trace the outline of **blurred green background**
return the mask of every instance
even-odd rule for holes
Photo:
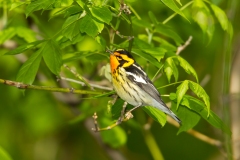
[[[135,118],[110,131],[95,133],[90,129],[95,126],[91,116],[95,111],[99,113],[99,124],[113,123],[103,116],[112,117],[108,111],[107,104],[111,97],[98,99],[84,99],[85,96],[66,93],[52,93],[44,91],[30,90],[22,91],[13,87],[0,84],[0,151],[7,153],[15,160],[77,160],[114,159],[118,160],[125,159],[136,159],[141,160],[150,159],[154,159],[152,153],[153,149],[160,150],[165,160],[171,160],[177,159],[186,160],[203,160],[207,159],[216,160],[226,159],[225,151],[195,138],[187,133],[181,133],[177,135],[177,128],[169,124],[162,127],[157,122],[153,122],[150,131],[142,129],[147,122],[152,120],[140,109],[133,112]],[[212,2],[222,8],[227,14],[233,25],[234,31],[234,35],[230,50],[227,50],[228,36],[221,28],[220,24],[215,24],[215,31],[212,39],[208,44],[208,39],[202,32],[199,26],[193,21],[190,23],[178,15],[172,20],[168,24],[181,36],[183,40],[187,40],[190,35],[194,37],[191,43],[181,54],[193,67],[196,71],[199,77],[200,82],[210,97],[212,110],[228,123],[228,111],[224,110],[223,100],[229,97],[223,92],[230,74],[226,72],[228,66],[232,66],[232,61],[226,63],[228,56],[235,60],[239,57],[239,28],[240,5],[238,0],[213,0]],[[99,70],[104,65],[108,63],[108,59],[104,56],[89,56],[78,61],[68,63],[69,66],[75,67],[78,73],[83,76],[92,81],[98,81],[102,84],[109,84],[104,76],[100,76]],[[150,1],[145,1],[129,0],[128,2],[143,19],[150,21],[147,12],[150,11],[154,12],[160,22],[164,20],[173,13],[172,11],[154,0]],[[0,56],[0,79],[15,80],[18,70],[27,57],[23,55],[11,56]],[[52,11],[38,11],[33,14],[38,20],[37,28],[49,36],[55,34],[64,21],[63,17],[57,17],[47,21]],[[77,84],[61,81],[57,82],[55,76],[51,74],[42,61],[34,85],[68,87],[87,89]],[[212,127],[202,119],[194,129],[208,136],[221,141],[224,143],[224,136],[221,131]],[[104,51],[104,49],[91,38],[87,38],[72,47],[78,50],[97,50]],[[24,15],[20,9],[15,12],[9,12],[8,15],[12,24],[21,25],[25,25],[32,24],[32,18],[25,19]],[[138,62],[148,73],[152,78],[157,69],[142,59],[134,55]],[[23,40],[21,37],[15,37],[0,46],[0,55],[10,49],[7,45],[17,41],[20,45]],[[164,75],[154,83],[159,86],[168,84],[166,76]],[[159,90],[163,94],[167,94],[175,91],[175,86]],[[180,80],[193,78],[188,75],[182,70],[180,73]],[[66,77],[73,78],[75,77],[62,67],[62,74]],[[121,34],[128,34],[128,29],[123,26],[120,30]],[[0,11],[1,17],[5,14],[2,5]],[[133,32],[136,33],[143,32],[136,27]],[[151,137],[156,143],[159,148],[155,148],[154,143],[151,143]],[[0,20],[0,28],[3,24],[3,17]],[[181,0],[184,5],[189,1]],[[107,32],[103,32],[102,35],[106,36]],[[191,14],[187,10],[185,15]],[[30,55],[31,51],[25,54]],[[5,4],[1,0],[0,3]]]

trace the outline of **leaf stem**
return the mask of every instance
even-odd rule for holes
[[[163,21],[162,24],[165,24],[177,15],[177,13],[173,13],[173,14]],[[192,4],[194,1],[191,1],[189,2],[179,9],[182,11],[183,10]]]
[[[178,82],[177,82],[166,85],[156,88],[158,89],[163,88],[177,84],[182,83],[184,81],[180,81]]]

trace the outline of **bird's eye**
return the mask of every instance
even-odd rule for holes
[[[122,57],[118,56],[117,57],[116,56],[117,60],[122,60]]]

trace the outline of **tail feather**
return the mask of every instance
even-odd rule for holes
[[[170,113],[166,113],[169,115],[180,124],[181,124],[181,120],[170,110]]]

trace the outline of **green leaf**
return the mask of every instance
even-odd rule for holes
[[[160,45],[161,47],[166,49],[168,52],[173,51],[171,52],[176,52],[177,51],[177,47],[173,45],[164,39],[158,36],[153,36],[153,40],[159,43],[160,43]]]
[[[125,102],[121,99],[117,99],[115,103],[112,105],[111,110],[112,117],[115,121],[116,120],[121,116],[122,107],[124,103]]]
[[[46,10],[44,9],[49,9],[54,5],[55,1],[56,0],[34,0],[36,1],[32,1],[26,8],[25,12],[27,17],[30,16],[28,15],[35,11],[43,9]]]
[[[46,40],[40,40],[38,41],[37,41],[25,44],[20,46],[15,49],[5,53],[5,55],[14,55],[19,54],[27,50],[32,48],[45,41]]]
[[[188,20],[182,12],[177,6],[173,0],[161,0],[165,5],[175,12],[180,15],[187,20]]]
[[[160,62],[160,61],[164,56],[167,51],[168,50],[163,49],[165,48],[157,47],[152,48],[154,47],[150,48],[143,48],[145,49],[142,48],[141,50],[153,56],[154,57]]]
[[[147,28],[151,30],[152,28],[152,26],[149,22],[145,21],[135,18],[133,18],[132,21],[133,24],[139,27]]]
[[[227,30],[228,28],[228,19],[225,13],[222,9],[215,5],[211,3],[211,5],[210,5],[215,15],[220,23],[223,30]]]
[[[157,25],[159,23],[156,17],[152,11],[149,11],[148,13],[149,17],[154,25]]]
[[[224,132],[230,135],[231,133],[231,132],[228,126],[226,126],[223,122],[214,112],[210,110],[210,114],[209,112],[207,108],[206,108],[204,103],[197,99],[191,96],[187,95],[185,95],[181,104],[187,106],[187,107],[201,115],[205,120],[213,126],[220,129]]]
[[[163,126],[166,124],[167,117],[166,114],[158,109],[151,106],[146,106],[141,108],[151,117],[156,121],[159,123]]]
[[[213,35],[214,29],[214,20],[209,10],[202,0],[195,0],[192,7],[193,13],[193,17],[194,21],[196,21],[202,30],[204,34],[205,33],[206,33],[209,39],[209,43],[211,40]]]
[[[180,65],[188,74],[192,74],[196,79],[198,83],[198,77],[196,71],[194,69],[186,60],[179,56],[174,56],[171,58],[176,58],[180,64]]]
[[[72,41],[73,37],[74,37],[78,34],[80,34],[80,30],[79,27],[80,23],[79,20],[80,14],[76,14],[76,15],[71,16],[67,18],[62,27],[63,29],[62,33],[64,36]]]
[[[3,160],[12,160],[12,159],[9,154],[8,154],[6,150],[4,150],[0,145],[0,159]]]
[[[57,42],[53,40],[48,40],[50,41],[45,42],[45,44],[42,51],[43,53],[43,58],[46,64],[50,70],[50,71],[56,75],[59,75],[61,66],[62,66],[62,54],[60,48],[60,47],[57,43]]]
[[[171,58],[167,58],[164,64],[164,72],[165,72],[168,79],[168,83],[169,82],[171,81],[171,77],[173,74],[176,82],[178,79],[178,70],[172,58],[170,57]]]
[[[105,6],[100,6],[102,7],[98,6],[93,6],[95,7],[89,8],[89,9],[93,17],[94,17],[99,20],[99,21],[104,22],[108,24],[109,24],[112,19],[112,14],[109,9]]]
[[[208,115],[209,117],[210,111],[210,102],[209,97],[203,88],[197,83],[190,81],[189,82],[189,86],[192,91],[199,97],[203,99],[204,102],[207,107]]]
[[[182,5],[180,0],[176,0],[177,3],[182,6]]]
[[[61,49],[62,49],[70,45],[76,44],[77,43],[83,40],[85,36],[82,34],[80,33],[75,36],[71,38],[73,39],[71,40],[65,37],[62,37],[59,41],[60,50]]]
[[[181,104],[181,108],[180,106],[177,111],[177,115],[181,120],[182,122],[179,129],[177,134],[178,134],[184,131],[188,131],[188,130],[193,128],[199,121],[201,117],[194,111],[193,111],[190,109],[182,105]],[[177,107],[176,102],[175,104],[172,100],[171,110],[174,111],[175,111]]]
[[[179,105],[182,100],[183,97],[186,93],[189,88],[188,87],[189,82],[190,81],[186,80],[180,84],[177,88],[176,94],[177,98],[177,109]]]
[[[21,82],[27,84],[32,84],[36,76],[39,66],[40,63],[42,58],[43,48],[40,48],[38,51],[31,55],[29,59],[22,65],[17,75],[16,81]]]
[[[95,38],[96,42],[102,46],[104,48],[106,48],[106,41],[103,37],[99,35],[100,36],[98,36]]]
[[[23,27],[18,27],[17,29],[16,27],[17,35],[22,38],[27,42],[29,43],[32,42],[33,42],[37,40],[36,38],[36,34],[33,30]]]
[[[17,33],[15,28],[11,27],[6,29],[5,29],[1,31],[0,32],[0,44],[2,44],[7,40],[11,39],[12,37],[16,35],[16,33]]]
[[[23,2],[19,1],[21,2],[12,2],[11,6],[10,11],[26,3],[27,2]]]
[[[126,132],[119,126],[117,126],[113,128],[112,129],[105,132],[100,132],[100,134],[104,143],[109,145],[114,148],[117,148],[123,146],[127,141],[127,137]],[[111,125],[112,123],[109,119],[105,118],[101,119],[99,119],[100,125],[101,126],[105,127]]]
[[[153,57],[149,54],[147,54],[143,52],[139,49],[134,49],[133,47],[132,52],[133,53],[139,56],[148,61],[152,64],[159,68],[162,66],[161,63],[157,62],[159,61]]]
[[[165,36],[172,38],[178,46],[182,44],[184,42],[180,36],[175,32],[174,31],[174,30],[166,25],[164,25],[160,23],[156,26],[155,31],[155,32],[159,33]]]
[[[83,58],[87,58],[85,57],[92,55],[96,55],[96,53],[94,52],[88,51],[90,52],[86,51],[79,51],[81,52],[76,52],[64,54],[63,61],[65,63],[78,60]]]
[[[82,32],[84,32],[93,37],[94,37],[103,30],[104,26],[104,24],[102,23],[100,23],[94,20],[94,18],[93,20],[91,16],[87,14],[81,21],[80,25],[79,25],[81,33]]]

